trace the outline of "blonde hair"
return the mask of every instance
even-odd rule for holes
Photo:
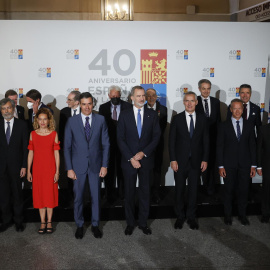
[[[44,114],[48,116],[47,117],[49,121],[48,129],[51,131],[54,131],[55,129],[55,123],[54,118],[50,110],[46,108],[40,108],[34,118],[33,127],[35,131],[37,129],[41,127],[39,126],[38,121],[38,117],[40,114]]]

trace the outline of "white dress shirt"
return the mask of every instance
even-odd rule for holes
[[[156,103],[152,106],[154,107],[149,106],[148,102],[147,104],[147,108],[150,109],[152,109],[156,111]]]
[[[10,124],[10,138],[12,134],[12,132],[14,121],[14,117],[9,121],[8,122],[5,118],[4,120],[5,128],[5,134],[8,126],[7,122],[11,123]]]
[[[196,119],[196,115],[195,111],[192,113],[188,113],[186,110],[185,112],[187,125],[188,127],[188,131],[190,131],[190,125],[191,117],[189,115],[191,114],[193,118],[194,128],[195,130]]]
[[[245,103],[247,104],[247,108],[246,106],[247,110],[247,120],[249,118],[250,110],[250,102]]]
[[[87,117],[89,117],[89,124],[91,128],[92,120],[92,112],[91,114],[87,116],[82,113],[81,112],[82,121],[85,128],[86,118]]]
[[[136,125],[137,127],[137,120],[138,112],[138,108],[134,106],[133,105],[133,109],[135,118]],[[143,123],[144,113],[144,105],[141,109],[140,107],[141,111],[140,112],[141,118],[141,127],[143,127]]]
[[[78,105],[77,108],[73,109],[72,107],[71,110],[71,116],[74,116],[74,110],[76,110],[76,115],[80,114],[80,109]]]
[[[202,95],[201,97],[204,110],[204,112],[206,112],[205,107],[205,101],[204,100],[206,99],[207,100],[209,112],[209,117],[211,114],[211,105],[210,96],[209,96],[206,98],[204,98]]]
[[[114,108],[114,106],[116,106],[117,117],[117,121],[118,121],[120,113],[121,104],[118,105],[113,105],[111,102],[111,117],[112,119]]]

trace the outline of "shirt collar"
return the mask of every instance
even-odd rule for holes
[[[237,120],[233,117],[231,117],[231,118],[234,124],[235,122],[236,124],[236,120],[237,122],[238,120]],[[242,116],[239,120],[239,124],[240,123],[244,122],[243,121],[243,119]]]
[[[147,108],[150,109],[156,110],[156,101],[154,105],[152,106],[154,107],[149,106],[148,102],[147,104]]]
[[[138,108],[133,105],[133,111],[134,109],[137,113],[138,112]],[[142,113],[144,110],[144,106],[143,106],[140,108]]]
[[[4,118],[5,123],[10,122],[8,123],[13,123],[14,121],[14,115],[12,119],[8,121],[5,119]]]
[[[194,112],[190,114],[189,112],[185,111],[186,116],[192,115],[193,116],[197,115],[195,113],[195,110]]]

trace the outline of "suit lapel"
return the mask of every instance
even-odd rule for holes
[[[144,107],[144,111],[143,124],[142,128],[141,137],[142,138],[144,134],[146,129],[146,128],[144,127],[148,125],[148,121],[150,117],[150,115],[148,113],[148,109],[145,109]]]
[[[93,133],[94,127],[95,129],[96,120],[96,116],[92,111],[92,120],[91,125],[90,134],[89,143],[90,141]]]
[[[235,141],[236,140],[238,144],[238,142],[237,135],[236,135],[234,127],[231,118],[229,121],[229,132],[231,133],[232,139],[233,137]]]
[[[133,106],[132,109],[128,111],[128,119],[130,124],[131,122],[131,125],[130,125],[133,130],[133,133],[137,134],[137,138],[139,139],[139,137],[136,123],[134,113]]]
[[[183,126],[184,130],[185,130],[186,136],[190,137],[190,133],[189,132],[186,118],[185,111],[184,111],[181,116],[181,122],[183,123],[180,123],[180,126]]]
[[[4,140],[4,144],[7,146],[8,146],[7,144],[5,130],[5,124],[4,119],[1,119],[0,124],[0,135],[2,139],[3,142]]]
[[[85,138],[86,138],[85,133],[84,125],[83,120],[81,114],[79,114],[77,118],[78,118],[78,121],[79,127]]]

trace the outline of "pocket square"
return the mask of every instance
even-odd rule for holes
[[[252,115],[255,115],[255,112],[253,112]]]

